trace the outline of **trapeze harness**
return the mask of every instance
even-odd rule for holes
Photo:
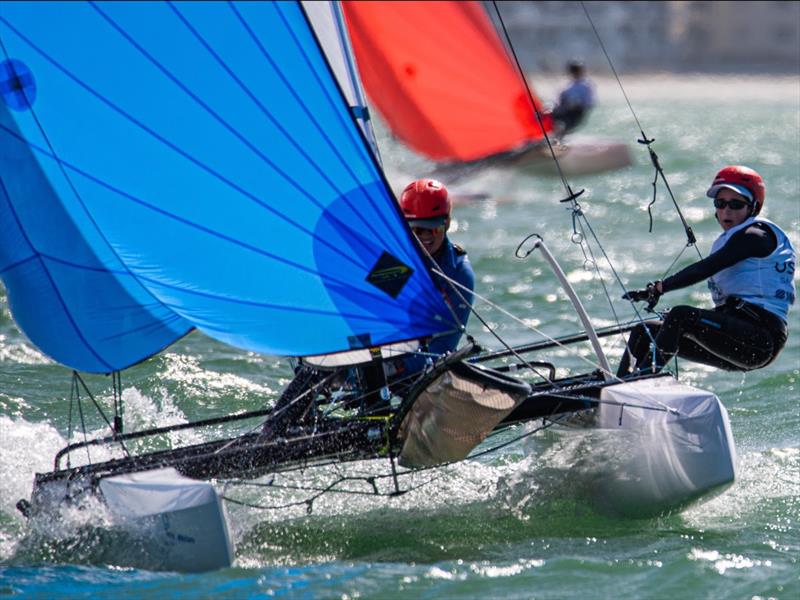
[[[711,255],[662,281],[663,293],[691,285],[707,279],[715,305],[713,311],[687,306],[676,306],[667,313],[663,323],[647,322],[650,335],[640,326],[632,333],[628,347],[636,361],[636,369],[648,368],[652,363],[651,334],[657,347],[656,370],[662,368],[676,353],[679,357],[725,370],[745,371],[764,367],[773,361],[781,351],[787,339],[787,315],[795,297],[793,278],[796,260],[795,252],[785,233],[769,220],[751,218],[721,234],[713,244]],[[631,360],[626,352],[617,375],[627,374]]]

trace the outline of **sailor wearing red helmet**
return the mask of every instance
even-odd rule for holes
[[[762,177],[755,170],[742,166],[727,166],[718,172],[707,192],[714,204],[715,216],[723,231],[713,244],[710,256],[661,281],[649,284],[645,290],[632,291],[622,296],[633,301],[647,300],[654,306],[661,294],[707,280],[715,306],[711,311],[688,306],[676,306],[667,313],[663,323],[648,321],[649,334],[640,326],[632,332],[627,348],[633,356],[634,369],[661,368],[676,354],[685,359],[724,369],[745,371],[764,367],[776,358],[786,342],[788,312],[795,299],[794,275],[796,254],[785,232],[772,222],[759,216],[765,202],[765,187]],[[619,367],[618,376],[629,374],[632,359],[627,352]],[[651,334],[657,349],[655,360],[651,352]]]
[[[409,184],[401,194],[400,205],[407,222],[430,258],[430,270],[433,281],[440,290],[454,317],[462,329],[467,323],[473,298],[474,274],[465,251],[450,241],[446,234],[450,224],[451,202],[444,184],[432,179],[420,179]],[[315,369],[301,364],[295,371],[295,377],[276,403],[271,416],[263,425],[261,434],[265,439],[283,436],[289,426],[306,415],[315,395],[307,392],[327,376]],[[379,374],[369,367],[362,367],[357,378],[366,384],[365,397],[372,415],[384,408],[373,393],[387,384],[386,377],[392,378],[392,385],[401,388],[412,383],[413,375],[425,367],[429,355],[420,353],[402,359],[388,360],[382,366]],[[428,344],[427,353],[439,356],[456,350],[462,334],[460,330],[451,334],[435,338]],[[350,369],[343,369],[345,379],[350,376]],[[453,285],[449,280],[455,281],[459,285]]]
[[[447,234],[451,221],[451,200],[447,189],[440,181],[425,178],[411,182],[404,189],[399,200],[402,211],[411,229],[433,262],[430,266],[431,276],[452,311],[455,318],[462,327],[466,325],[471,311],[475,276],[465,250],[450,241]],[[441,355],[455,350],[461,337],[461,332],[456,332],[450,335],[434,339],[429,346],[429,350],[432,354]],[[424,366],[424,356],[405,360],[402,371],[416,371]],[[454,285],[447,280],[455,281],[458,285]]]

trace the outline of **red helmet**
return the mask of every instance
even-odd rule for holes
[[[754,204],[752,214],[757,215],[762,208],[765,200],[765,185],[761,176],[753,169],[743,166],[726,166],[717,173],[710,187],[707,192],[707,196],[714,198],[720,189],[724,187],[731,189],[751,199]]]
[[[440,181],[425,178],[414,181],[407,185],[400,196],[400,205],[406,219],[410,221],[437,219],[443,222],[450,215],[451,205],[447,188]]]

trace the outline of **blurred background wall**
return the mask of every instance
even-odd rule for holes
[[[617,70],[629,72],[680,72],[800,74],[800,1],[684,1],[648,1],[578,1],[502,2],[497,3],[516,51],[527,71],[562,72],[566,59],[581,58],[592,72],[608,72],[609,68],[586,13],[588,12]],[[497,20],[493,2],[484,2],[488,13]]]

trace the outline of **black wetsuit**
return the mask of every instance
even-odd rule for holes
[[[558,101],[551,114],[554,121],[559,122],[561,127],[560,135],[568,133],[581,124],[585,119],[588,113],[594,105],[594,86],[584,76],[580,76],[571,82],[569,86],[560,93]]]
[[[574,107],[556,107],[552,112],[552,118],[561,124],[561,131],[562,135],[570,132],[579,126],[583,122],[588,111],[584,106],[576,106]]]
[[[632,361],[637,369],[649,368],[652,364],[651,346],[654,339],[657,348],[656,359],[656,370],[662,368],[676,353],[679,357],[725,370],[744,371],[760,368],[772,362],[782,349],[787,339],[786,322],[767,309],[730,297],[726,303],[711,310],[682,305],[672,308],[666,315],[663,322],[650,321],[633,330],[618,371],[619,377],[629,373]],[[691,265],[663,281],[662,288],[664,293],[698,283],[725,269],[751,257],[762,258],[770,255],[777,248],[777,237],[768,225],[756,222],[749,227],[735,233],[723,247],[708,257]]]

